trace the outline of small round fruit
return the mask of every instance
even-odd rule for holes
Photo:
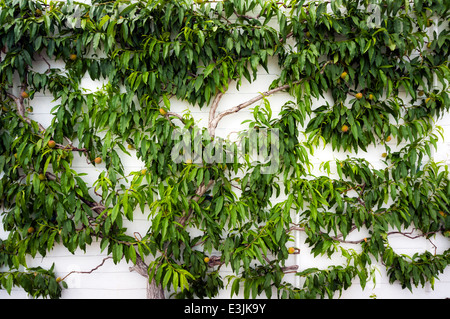
[[[27,231],[28,231],[29,234],[33,233],[35,229],[33,227],[29,227]]]
[[[38,176],[38,177],[40,181],[44,181],[46,178],[44,174],[40,173]]]
[[[57,284],[58,283],[62,281],[61,277],[57,277],[56,280]]]
[[[310,37],[311,35],[309,31],[308,31],[305,33],[306,37]]]
[[[165,114],[166,116],[167,112],[164,108],[160,108],[159,110],[160,114],[164,116]]]
[[[390,136],[389,135],[386,139],[386,143],[387,142],[391,141],[392,137]]]
[[[130,144],[128,145],[128,149],[132,150],[135,149],[134,145]]]
[[[75,61],[77,59],[77,55],[72,53],[73,54],[70,54],[69,58],[71,59],[69,60]]]
[[[341,128],[341,131],[345,133],[346,132],[350,129],[349,128],[347,125],[343,125]]]
[[[362,93],[358,93],[354,96],[359,100],[363,98],[363,94]]]
[[[141,172],[142,175],[144,175],[148,172],[147,171],[146,169],[142,169]]]
[[[94,161],[97,165],[98,164],[102,163],[102,159],[100,157],[96,157]]]
[[[41,16],[42,15],[42,11],[40,9],[36,9],[35,11],[35,15],[37,16]]]
[[[345,79],[347,76],[348,75],[347,72],[344,71],[341,75],[340,77],[341,79]]]
[[[423,96],[424,95],[424,91],[422,90],[421,89],[418,93],[419,96]]]
[[[211,260],[210,259],[209,257],[205,257],[204,260],[205,263],[207,263]]]
[[[29,97],[29,94],[25,91],[24,90],[21,94],[21,97],[24,98],[24,99]]]
[[[48,147],[50,148],[54,148],[56,146],[56,142],[54,140],[50,140],[48,143]]]
[[[374,97],[373,94],[369,94],[368,99],[369,100],[373,100]]]
[[[426,105],[427,104],[431,101],[431,99],[429,96],[425,101]]]
[[[439,214],[444,217],[447,215],[442,211],[439,211]]]
[[[382,156],[384,158],[388,157],[387,156],[387,153],[382,153],[381,157]]]
[[[294,254],[296,250],[294,247],[289,247],[288,250],[289,255],[290,254]]]

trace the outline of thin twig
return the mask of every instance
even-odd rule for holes
[[[105,258],[104,258],[101,263],[94,268],[88,271],[72,271],[70,272],[65,276],[61,279],[63,280],[69,276],[70,275],[74,273],[85,274],[91,274],[91,273],[99,268],[104,264],[107,259],[111,259],[113,257],[109,256]]]
[[[226,116],[231,114],[236,113],[262,99],[275,93],[286,89],[292,86],[290,83],[285,85],[281,86],[268,91],[264,92],[257,96],[251,99],[232,108],[226,110],[218,114],[212,121],[210,119],[209,125],[210,135],[213,136],[217,127],[219,122]],[[293,85],[300,83],[302,81],[297,81],[292,84]]]
[[[165,119],[169,119],[169,116],[174,116],[178,118],[183,124],[186,124],[184,119],[180,114],[173,112],[167,112],[164,116],[167,118]]]

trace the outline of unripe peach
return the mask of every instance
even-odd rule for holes
[[[341,131],[345,133],[346,132],[350,129],[349,128],[347,125],[343,125],[341,128]]]

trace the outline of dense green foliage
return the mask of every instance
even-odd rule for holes
[[[450,45],[448,1],[330,1],[301,1],[227,0],[222,2],[160,1],[92,1],[91,5],[69,1],[0,0],[0,106],[0,197],[4,227],[10,236],[1,242],[0,261],[0,287],[20,286],[34,296],[60,297],[61,289],[52,270],[28,269],[25,256],[45,255],[56,245],[64,245],[71,253],[97,240],[116,263],[124,258],[133,264],[142,259],[152,260],[148,268],[150,282],[174,293],[176,298],[215,296],[228,283],[233,295],[243,290],[245,298],[261,295],[295,298],[334,297],[358,278],[363,288],[372,275],[372,264],[377,261],[386,267],[390,282],[399,282],[404,289],[434,281],[450,261],[450,250],[437,254],[430,252],[409,256],[398,254],[389,246],[389,234],[396,233],[418,237],[450,236],[450,185],[447,167],[429,159],[441,133],[433,122],[450,109],[448,60]],[[239,88],[243,81],[251,82],[274,60],[281,68],[281,76],[267,87],[268,94],[286,90],[292,97],[279,114],[272,114],[269,102],[261,95],[248,129],[278,129],[280,164],[276,172],[261,174],[264,163],[234,160],[230,163],[174,163],[171,152],[178,142],[170,137],[181,127],[195,135],[196,123],[188,110],[182,115],[170,112],[171,101],[180,100],[210,111],[209,128],[200,128],[203,146],[221,142],[213,133],[223,116],[235,116],[240,107],[225,114],[215,114],[215,106],[231,84]],[[347,264],[297,270],[304,286],[298,288],[283,280],[292,237],[295,231],[303,231],[314,255],[344,255]],[[56,98],[51,125],[45,128],[29,118],[29,105],[36,92],[44,92]],[[324,176],[313,176],[310,156],[325,143],[348,154],[348,159],[322,163]],[[140,209],[153,221],[146,234],[129,234],[122,224]],[[72,166],[75,152],[102,170],[92,186]],[[357,157],[370,146],[385,148],[385,169],[376,169],[366,160]],[[126,174],[121,158],[134,155],[146,165],[141,170]],[[98,92],[85,92],[80,85],[84,76],[106,82]],[[366,228],[371,236],[352,242],[345,240],[349,232]],[[333,102],[313,108],[326,93]],[[234,274],[224,278],[220,267],[229,266]],[[38,73],[34,60],[49,67]],[[64,62],[64,70],[52,66],[52,61]],[[342,242],[356,245],[354,249],[343,248]],[[284,199],[272,205],[274,198]]]

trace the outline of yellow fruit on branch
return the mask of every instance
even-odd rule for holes
[[[46,179],[45,175],[41,173],[41,174],[38,175],[38,177],[40,181],[44,181]]]
[[[358,93],[354,96],[359,100],[363,98],[363,94],[362,93]]]
[[[345,133],[346,132],[350,129],[349,128],[347,125],[343,125],[341,128],[341,131]]]
[[[382,153],[381,157],[382,156],[384,158],[388,157],[387,156],[387,153]]]
[[[142,175],[144,175],[148,172],[147,171],[146,169],[142,169],[141,172]]]
[[[102,163],[102,159],[100,157],[96,157],[94,161],[96,163],[94,164],[98,164]]]
[[[160,114],[164,116],[165,114],[166,116],[167,112],[164,108],[160,108],[159,110]]]
[[[389,135],[386,139],[386,143],[387,142],[391,141],[392,137],[390,136]]]
[[[288,253],[290,254],[294,254],[296,251],[297,250],[293,247],[289,247],[288,249]]]
[[[32,227],[29,227],[27,231],[30,235],[32,233],[36,230]]]
[[[48,147],[50,148],[54,148],[56,146],[56,142],[54,140],[50,140],[48,143]]]
[[[77,55],[72,53],[72,54],[69,55],[70,60],[75,61],[77,59]]]
[[[28,92],[24,91],[21,93],[21,97],[24,98],[24,99],[29,97],[29,96]]]
[[[57,277],[56,280],[57,284],[58,283],[62,281],[61,277]]]
[[[374,97],[373,94],[369,94],[368,99],[369,100],[373,100]]]
[[[209,257],[205,257],[204,260],[205,263],[209,263],[210,259]]]
[[[345,79],[347,77],[348,73],[344,71],[341,75],[340,77],[341,79]]]

